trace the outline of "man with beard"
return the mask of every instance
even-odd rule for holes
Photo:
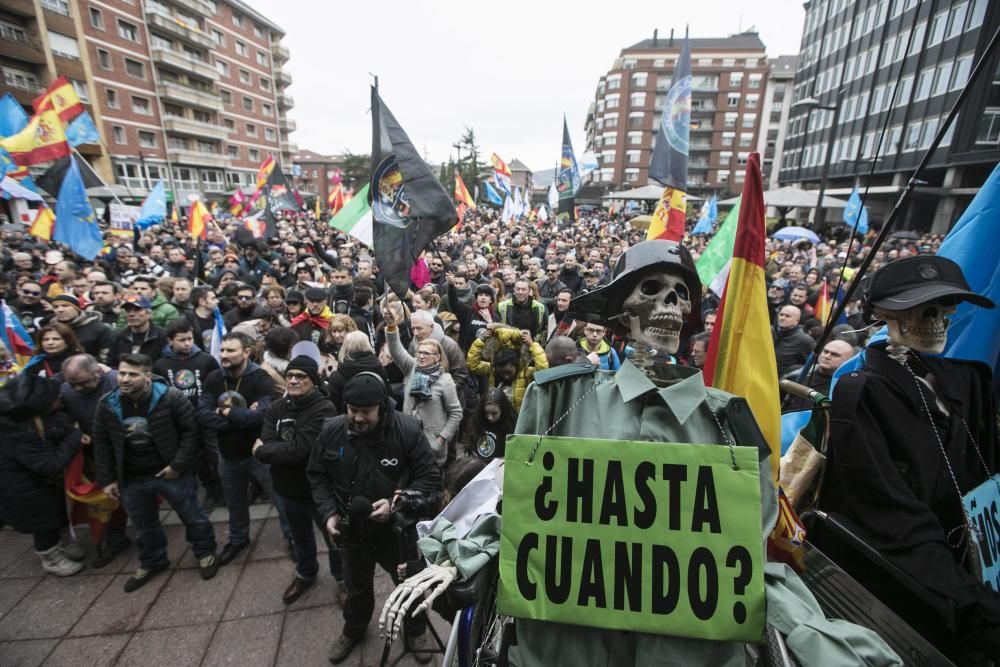
[[[351,306],[354,300],[354,285],[348,269],[339,266],[331,271],[330,278],[332,285],[329,292],[329,299],[331,306],[332,312],[336,314],[348,314]]]
[[[162,329],[166,327],[179,316],[177,309],[167,301],[165,297],[155,288],[156,280],[153,276],[144,275],[135,277],[130,286],[137,294],[147,299],[150,304],[150,308],[153,324]],[[125,325],[124,317],[120,317],[118,324],[120,329]]]
[[[95,283],[91,290],[92,304],[87,308],[87,312],[95,313],[99,315],[102,322],[114,330],[117,326],[118,319],[121,314],[117,306],[118,300],[119,286],[111,281],[103,280]]]
[[[142,353],[154,360],[159,358],[166,343],[165,331],[151,322],[152,312],[150,301],[139,294],[127,294],[123,300],[122,310],[125,317],[126,327],[113,336],[110,357],[111,365],[117,365],[119,359],[128,354]]]
[[[190,301],[190,297],[192,289],[192,281],[188,278],[176,278],[173,283],[172,296],[170,303],[183,315],[193,307]]]
[[[317,362],[307,356],[297,356],[288,363],[284,373],[286,395],[273,402],[265,414],[261,436],[254,445],[252,452],[256,459],[270,466],[275,491],[280,497],[293,538],[296,564],[295,577],[281,598],[286,605],[294,602],[314,583],[319,571],[314,524],[319,528],[329,546],[329,562],[331,574],[343,586],[343,574],[339,554],[323,525],[323,521],[312,498],[306,472],[310,451],[315,444],[325,420],[336,416],[337,412],[330,400],[319,390],[319,368]]]
[[[229,514],[229,538],[219,555],[219,565],[225,565],[233,560],[250,544],[250,526],[248,486],[252,477],[273,501],[274,496],[269,467],[253,458],[251,452],[253,444],[260,436],[264,415],[274,396],[274,382],[270,375],[249,358],[254,343],[243,333],[229,333],[222,339],[220,353],[222,369],[210,372],[205,381],[199,405],[198,418],[205,434],[217,439],[219,451],[218,469]],[[283,532],[290,541],[290,535],[279,503],[278,505]]]
[[[18,291],[18,300],[13,304],[13,308],[26,332],[34,338],[43,321],[47,317],[48,312],[42,300],[43,289],[40,283],[36,281],[30,280],[22,283]]]
[[[101,321],[101,317],[98,313],[82,312],[78,297],[65,293],[54,297],[51,301],[55,321],[68,325],[74,332],[85,352],[93,356],[102,363],[107,363],[109,358],[113,335],[112,328]]]
[[[236,291],[236,296],[235,307],[228,311],[223,318],[227,330],[231,330],[238,324],[261,317],[262,312],[256,301],[255,294],[255,290],[251,285],[241,284]]]
[[[260,256],[261,248],[256,241],[247,245],[243,249],[243,256],[239,261],[239,270],[242,275],[247,276],[256,284],[260,284],[261,276],[271,269],[267,260]]]
[[[139,552],[139,568],[123,587],[127,593],[137,590],[170,565],[167,555],[167,538],[160,524],[158,497],[165,499],[183,522],[203,579],[212,579],[218,570],[214,532],[206,514],[197,501],[195,481],[191,469],[197,459],[198,429],[193,408],[184,396],[161,380],[152,378],[152,362],[146,355],[128,354],[122,357],[118,367],[118,388],[101,398],[94,420],[93,442],[96,465],[96,480],[110,498],[121,500],[133,523]]]
[[[539,298],[549,309],[553,309],[556,298],[561,290],[565,289],[566,285],[559,280],[559,276],[560,270],[558,264],[551,262],[546,266],[546,277],[536,282],[539,292]]]
[[[546,308],[542,303],[532,298],[529,282],[527,279],[518,279],[514,285],[513,297],[500,302],[498,306],[498,317],[499,321],[517,329],[528,332],[533,339],[542,339],[546,332]]]
[[[419,502],[418,513],[435,514],[442,495],[441,476],[419,421],[393,409],[385,380],[373,372],[361,372],[346,383],[344,391],[347,414],[326,421],[311,452],[306,471],[318,512],[328,532],[340,545],[348,591],[342,633],[334,642],[328,659],[335,664],[343,662],[362,639],[374,611],[374,571],[377,563],[399,582],[400,538],[391,528],[392,509],[402,494]],[[406,618],[408,634],[418,662],[427,663],[426,614]],[[361,512],[356,505],[370,502],[370,507]]]

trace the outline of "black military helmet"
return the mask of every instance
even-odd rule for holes
[[[647,240],[628,248],[618,259],[613,267],[610,282],[571,300],[570,310],[578,319],[605,324],[612,327],[621,335],[625,333],[624,329],[615,318],[622,314],[622,303],[632,292],[639,278],[650,268],[670,268],[682,275],[690,293],[692,313],[697,320],[700,316],[700,299],[702,287],[692,256],[686,247],[674,241],[662,240]]]

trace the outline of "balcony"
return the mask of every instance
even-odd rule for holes
[[[286,62],[290,57],[289,49],[285,46],[279,43],[271,43],[271,52],[274,59],[278,62]]]
[[[28,17],[34,17],[36,12],[33,0],[4,0],[4,10],[8,12]]]
[[[216,84],[221,76],[214,67],[204,61],[193,58],[183,53],[172,50],[154,46],[151,50],[151,55],[154,62],[158,64],[177,71],[184,72],[191,76],[209,80]]]
[[[700,161],[688,162],[688,170],[707,170],[709,167],[709,163]]]
[[[295,121],[285,117],[281,117],[278,122],[279,130],[285,133],[290,133],[296,131],[297,125]]]
[[[195,137],[203,139],[214,140],[223,140],[227,138],[228,132],[224,127],[210,123],[182,117],[174,116],[164,116],[163,121],[164,130],[170,133]]]
[[[202,0],[166,0],[175,6],[202,17],[209,17],[215,15],[209,3]]]
[[[699,107],[692,107],[691,112],[693,114],[714,114],[717,109],[713,106],[704,105]]]
[[[203,33],[196,27],[191,26],[166,12],[161,8],[147,4],[146,9],[148,26],[153,31],[179,40],[191,46],[209,49],[213,49],[216,45],[213,39]]]
[[[279,93],[276,98],[279,108],[286,110],[290,109],[294,107],[294,98],[286,93]]]
[[[689,129],[691,133],[706,133],[714,131],[714,126],[707,124],[702,124],[698,126],[693,126]]]
[[[291,74],[283,70],[279,70],[276,75],[276,81],[279,87],[286,87],[291,85],[293,80]]]
[[[167,154],[175,164],[181,164],[187,166],[226,168],[229,161],[225,155],[220,153],[208,153],[187,149],[168,148]],[[177,189],[184,189],[179,184]],[[197,186],[191,189],[197,190]]]
[[[283,151],[294,155],[298,153],[299,147],[294,143],[288,142],[284,144]]]
[[[0,56],[34,64],[45,64],[46,60],[44,52],[35,40],[28,36],[26,31],[14,28],[0,23]]]
[[[711,142],[692,142],[689,146],[690,151],[705,150],[711,150]]]
[[[220,97],[216,94],[174,82],[161,80],[159,84],[160,97],[165,100],[204,110],[219,112],[223,111],[223,104]]]

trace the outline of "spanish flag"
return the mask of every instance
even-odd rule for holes
[[[19,166],[26,166],[56,160],[69,155],[70,149],[66,139],[63,125],[54,109],[38,113],[32,117],[25,128],[18,133],[0,140],[0,145]]]
[[[685,192],[669,187],[665,187],[655,210],[647,234],[646,240],[660,239],[680,242],[684,235],[686,215]]]
[[[824,278],[814,310],[815,317],[825,326],[829,318],[831,310],[831,305],[828,292],[828,284]]]
[[[491,165],[492,165],[497,173],[510,179],[512,177],[512,173],[508,165],[494,152],[490,158]]]
[[[39,209],[34,221],[29,229],[29,234],[45,240],[51,240],[55,221],[55,217],[51,208],[44,207]]]
[[[319,220],[321,216],[321,212],[320,199],[317,195],[315,202],[315,216],[317,220]]]
[[[189,213],[188,228],[188,232],[192,238],[206,238],[207,224],[212,217],[201,200],[197,200],[192,206]]]
[[[327,202],[331,217],[333,216],[343,208],[346,202],[342,184],[338,184],[328,193]]]
[[[456,202],[463,204],[472,210],[476,208],[475,202],[464,183],[464,182],[460,174],[456,170],[455,179],[454,197]]]
[[[269,154],[265,160],[261,163],[256,176],[256,187],[257,191],[261,190],[267,182],[272,170],[274,169],[275,163],[273,156]]]
[[[48,89],[36,98],[33,102],[33,107],[36,114],[46,111],[55,111],[63,123],[67,123],[84,111],[84,106],[70,81],[65,76],[60,76],[52,82]]]

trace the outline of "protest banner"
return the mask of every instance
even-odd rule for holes
[[[978,547],[979,572],[980,578],[986,587],[995,592],[1000,592],[1000,474],[997,474],[964,495],[963,500],[966,512],[978,534],[974,536]]]
[[[762,536],[758,452],[754,448],[531,436],[510,436],[506,445],[501,536],[499,610],[504,615],[587,626],[724,641],[761,641],[765,627],[764,545]]]
[[[110,215],[110,230],[114,235],[132,237],[134,225],[136,221],[140,218],[141,207],[116,203],[109,203]]]

